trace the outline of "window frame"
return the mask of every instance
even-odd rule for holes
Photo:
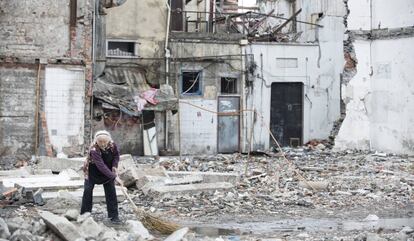
[[[106,52],[105,54],[107,58],[122,58],[124,59],[139,58],[138,49],[139,42],[135,40],[115,39],[107,39],[106,42]],[[134,48],[134,52],[132,56],[113,55],[109,55],[109,42],[121,42],[133,43]]]
[[[180,84],[179,82],[180,90],[180,96],[202,96],[203,94],[203,82],[202,84],[203,78],[203,73],[202,69],[191,69],[193,70],[187,69],[181,69],[180,74],[181,72],[180,79]],[[184,78],[184,73],[187,72],[199,73],[199,80],[198,78],[199,86],[198,91],[193,93],[182,93],[186,90],[183,89],[184,85],[183,84]]]

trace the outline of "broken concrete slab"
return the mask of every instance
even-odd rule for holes
[[[54,214],[47,211],[39,211],[39,214],[49,228],[55,232],[58,236],[64,240],[69,241],[77,241],[84,240],[82,236],[78,231],[77,227],[65,218]]]
[[[300,181],[299,184],[300,187],[306,188],[310,190],[321,191],[326,191],[328,190],[329,182],[321,181],[311,181],[303,182],[305,181]]]
[[[39,156],[38,159],[37,168],[42,169],[50,169],[54,172],[60,172],[66,169],[72,169],[76,171],[81,170],[81,167],[82,169],[85,158],[86,157],[76,158],[59,158],[43,156]]]
[[[103,232],[104,231],[102,227],[97,223],[94,221],[92,217],[89,217],[83,222],[82,223],[79,229],[80,229],[80,232],[84,238],[91,239],[98,238],[99,234]]]
[[[5,188],[11,188],[15,186],[15,184],[23,185],[35,183],[46,183],[53,182],[70,181],[70,177],[66,175],[30,175],[25,177],[11,178],[4,178],[0,181],[1,185]]]
[[[235,184],[239,181],[240,177],[241,176],[237,173],[230,173],[210,172],[197,172],[177,171],[167,171],[167,174],[171,177],[195,176],[199,176],[203,177],[203,182],[209,183],[220,182],[228,182],[234,184]]]
[[[187,227],[183,227],[185,228],[182,228],[176,231],[166,238],[164,241],[179,241],[183,239],[185,235],[189,232],[189,228]]]
[[[81,188],[84,184],[84,180],[74,180],[70,181],[62,180],[52,180],[48,182],[24,183],[18,183],[20,182],[15,183],[15,187],[18,188],[24,188],[25,191],[30,191],[28,190],[34,191],[40,188],[44,190],[59,190],[63,189],[74,190]]]
[[[204,191],[225,190],[233,188],[234,186],[233,184],[226,182],[217,182],[215,183],[205,183],[197,184],[177,185],[167,186],[165,185],[163,186],[156,184],[153,185],[149,184],[143,187],[142,191],[147,195],[148,194],[159,195],[170,193],[168,194],[176,194],[195,193]]]
[[[200,175],[189,175],[187,176],[179,177],[166,179],[165,181],[165,185],[180,185],[187,184],[200,183],[204,181],[204,178]]]
[[[77,219],[80,214],[80,213],[78,209],[69,209],[69,211],[68,209],[64,215],[64,217],[66,217],[69,221],[73,221],[77,220]]]
[[[102,185],[98,185],[94,187],[93,196],[93,202],[95,203],[104,202],[105,198],[104,189]],[[47,201],[48,200],[53,199],[59,197],[59,193],[54,191],[50,191],[46,192],[43,192],[42,195],[43,199]],[[68,193],[76,198],[81,199],[83,195],[83,188],[80,188],[80,189],[68,191]],[[116,186],[116,190],[117,198],[118,202],[121,202],[125,200],[125,196],[123,194],[120,186]]]
[[[80,180],[82,178],[80,174],[76,171],[72,169],[66,169],[62,171],[58,174],[58,176],[62,177],[66,177],[69,180]]]
[[[25,166],[17,169],[9,170],[4,170],[0,171],[0,177],[22,177],[32,175],[30,167]]]
[[[147,240],[151,240],[155,238],[149,233],[149,232],[143,225],[140,221],[132,220],[127,220],[126,223],[127,230],[130,234],[131,233],[138,235],[143,239]]]
[[[0,219],[0,238],[8,239],[9,238],[11,234],[9,230],[9,228],[5,221],[1,218]]]
[[[181,177],[173,178],[161,176],[155,176],[145,175],[137,180],[136,182],[136,186],[141,189],[142,188],[149,183],[154,184],[154,183],[158,183],[160,185],[182,185],[186,184],[201,183],[203,180],[203,176],[191,175]]]
[[[140,189],[144,187],[146,185],[150,183],[158,183],[161,185],[165,185],[165,183],[167,179],[167,177],[159,176],[154,176],[146,175],[141,177],[136,180],[136,187]]]

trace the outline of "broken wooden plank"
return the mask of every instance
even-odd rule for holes
[[[16,188],[12,188],[2,193],[2,196],[7,197],[11,197],[12,195],[18,191],[18,189]]]
[[[276,28],[276,29],[272,31],[272,34],[275,34],[288,24],[288,23],[296,18],[302,10],[303,9],[299,9],[298,11],[289,18],[283,23],[277,27]]]

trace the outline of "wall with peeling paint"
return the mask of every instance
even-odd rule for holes
[[[0,69],[0,155],[2,158],[2,164],[6,165],[15,159],[16,155],[23,155],[23,157],[16,157],[24,159],[30,157],[30,153],[33,153],[34,149],[35,126],[34,121],[35,117],[34,112],[36,102],[35,97],[37,70],[35,66],[31,67],[2,67]]]
[[[345,27],[343,19],[346,11],[345,6],[342,0],[326,0],[308,1],[296,1],[296,10],[301,8],[302,12],[298,15],[297,20],[324,26],[320,27],[297,22],[297,32],[300,32],[298,43],[271,43],[253,44],[250,50],[254,55],[254,60],[257,65],[255,82],[247,104],[249,106],[253,106],[262,113],[267,126],[270,120],[270,84],[276,82],[304,82],[304,125],[303,139],[304,143],[312,139],[327,139],[335,121],[340,118],[340,85],[344,62],[343,44]],[[268,13],[272,8],[276,8],[274,14],[287,18],[293,14],[292,1],[264,1],[259,5],[262,12]],[[267,149],[271,146],[269,142],[269,134],[258,119],[255,124],[254,131],[253,149]],[[289,70],[276,68],[276,58],[298,58],[298,68]],[[273,26],[284,21],[270,17],[266,24]],[[264,74],[260,74],[260,54],[263,54]],[[284,31],[291,30],[293,26],[289,24]],[[261,75],[265,79],[266,84],[260,79]],[[246,117],[249,122],[252,118]]]
[[[312,139],[325,139],[329,136],[333,123],[339,116],[339,69],[335,71],[334,63],[324,63],[325,65],[318,66],[319,47],[314,44],[285,44],[275,43],[271,44],[267,43],[259,44],[252,44],[250,50],[254,55],[254,60],[257,64],[256,75],[257,77],[254,82],[252,93],[248,97],[248,105],[255,109],[264,118],[257,117],[253,132],[253,149],[267,149],[275,143],[269,143],[270,135],[264,125],[268,126],[270,121],[271,84],[281,82],[298,82],[303,83],[304,87],[303,100],[303,144]],[[293,58],[297,59],[297,68],[281,68],[276,65],[276,58]],[[251,118],[247,118],[249,127],[251,122]],[[263,58],[261,62],[261,54]]]
[[[41,116],[45,109],[43,104],[47,93],[45,85],[45,68],[53,64],[60,67],[75,66],[83,71],[79,78],[79,84],[82,88],[76,93],[85,98],[88,81],[92,80],[92,36],[93,0],[54,1],[42,0],[34,0],[32,1],[0,1],[0,79],[1,92],[0,104],[1,108],[0,119],[1,124],[0,149],[7,149],[4,155],[0,156],[2,168],[10,168],[12,163],[17,160],[29,160],[37,148],[41,156],[46,154],[45,147],[55,144],[59,146],[60,141],[52,140],[54,143],[45,143],[50,135],[43,135],[51,130],[44,129],[48,120],[42,121]],[[75,127],[76,138],[68,138],[68,142],[79,147],[77,152],[70,151],[66,154],[82,154],[83,145],[88,139],[88,122],[83,122],[83,118],[88,119],[90,110],[87,104],[75,109],[79,115],[80,125]],[[39,80],[39,125],[35,127],[36,107],[36,88],[37,80]],[[74,110],[61,106],[55,106],[57,116]],[[60,85],[59,80],[52,80],[53,85]],[[54,151],[63,151],[62,146]],[[36,128],[38,132],[38,142],[36,138]],[[59,132],[66,132],[61,128]],[[49,97],[52,92],[49,88]],[[52,150],[48,153],[53,155]],[[70,92],[63,95],[71,94]]]
[[[414,35],[390,36],[399,31],[404,32],[403,27],[414,26],[414,2],[407,0],[400,0],[391,2],[380,0],[367,1],[367,9],[363,11],[358,1],[350,0],[349,5],[350,14],[348,19],[350,34],[356,39],[353,43],[357,61],[357,73],[343,88],[344,92],[343,97],[346,104],[346,116],[335,142],[335,148],[340,149],[351,148],[410,154],[414,154],[414,101],[413,97],[414,87],[412,81],[414,61]],[[359,36],[360,30],[381,31],[381,34],[377,34],[375,39],[367,39],[363,36]],[[380,30],[385,27],[390,27],[386,31]],[[398,12],[398,19],[394,16]]]
[[[10,56],[21,58],[40,58],[44,59],[51,58],[75,58],[83,59],[83,57],[89,49],[85,47],[84,37],[91,34],[91,10],[88,6],[89,0],[78,0],[76,16],[79,20],[72,34],[69,26],[70,14],[70,10],[69,1],[60,1],[35,0],[31,1],[0,1],[0,23],[1,27],[0,42],[0,57]]]
[[[217,99],[220,94],[220,83],[221,77],[233,77],[238,79],[237,83],[239,91],[238,95],[242,95],[243,78],[242,80],[243,70],[241,52],[241,48],[238,41],[219,42],[206,40],[191,40],[191,34],[188,38],[174,39],[170,44],[172,57],[176,59],[171,64],[171,71],[174,76],[170,81],[175,88],[177,93],[181,93],[181,75],[182,71],[190,71],[192,70],[201,71],[201,95],[180,95],[180,101],[192,104],[179,103],[179,110],[180,122],[177,121],[178,115],[173,116],[170,124],[171,138],[171,143],[178,143],[182,154],[217,154],[217,114],[195,107],[195,105],[217,113]],[[180,130],[173,126],[174,122],[176,127],[180,123]]]
[[[106,22],[107,39],[122,39],[138,41],[140,43],[138,46],[138,55],[144,58],[163,57],[167,22],[167,8],[165,0],[138,1],[134,0],[128,0],[122,5],[115,8],[107,9]]]

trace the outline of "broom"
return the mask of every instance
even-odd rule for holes
[[[128,194],[123,185],[123,184],[119,183],[121,187],[121,189],[124,195],[132,206],[135,212],[139,219],[147,229],[154,230],[155,230],[163,234],[170,234],[179,229],[179,225],[178,224],[163,220],[162,219],[144,211],[143,209],[137,207],[136,205]]]

